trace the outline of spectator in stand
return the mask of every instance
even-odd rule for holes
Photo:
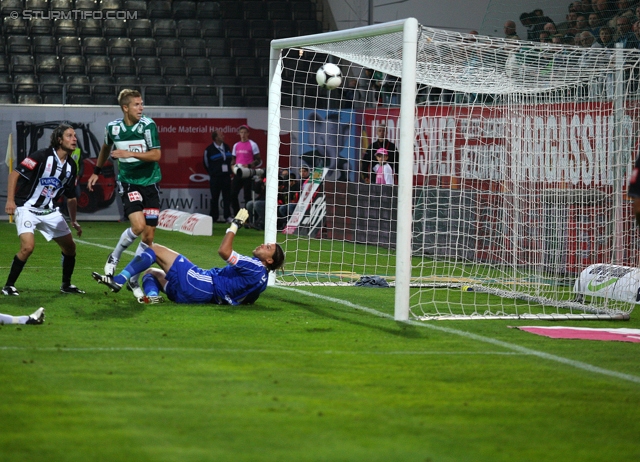
[[[627,49],[631,49],[638,48],[638,42],[636,37],[632,30],[632,24],[630,20],[627,16],[620,16],[616,18],[617,34],[617,43],[622,43],[623,48]]]
[[[580,11],[585,14],[587,15],[593,11],[592,4],[592,0],[582,0],[581,3],[582,4],[581,9]]]
[[[551,37],[548,31],[541,31],[539,35],[539,42],[544,43],[550,43],[551,41]]]
[[[615,15],[617,10],[611,5],[609,0],[595,0],[593,3],[593,11],[598,14],[602,25],[603,24],[609,21]]]
[[[366,183],[371,183],[370,173],[371,169],[371,165],[375,157],[375,152],[380,148],[385,148],[388,153],[388,161],[393,171],[397,171],[397,152],[395,144],[390,142],[387,138],[387,129],[385,124],[379,124],[376,129],[376,134],[377,138],[366,151],[361,163],[361,180]]]
[[[289,220],[295,209],[300,198],[301,191],[306,183],[309,181],[310,175],[309,167],[303,166],[300,169],[300,179],[298,180],[291,175],[291,178],[289,182],[288,195],[288,203],[279,206],[278,211],[278,216],[282,218],[285,223]]]
[[[544,30],[548,32],[552,38],[555,34],[558,34],[558,31],[556,26],[554,22],[547,22],[544,26]]]
[[[378,184],[394,185],[394,171],[388,163],[388,151],[384,148],[380,148],[376,151],[375,155],[377,163],[373,168],[373,172],[375,175],[375,183]]]
[[[562,34],[554,34],[551,38],[551,43],[556,44],[562,44],[564,43]]]
[[[516,27],[516,23],[512,20],[507,20],[504,24],[504,32],[505,38],[511,38],[515,35],[517,35]]]
[[[232,170],[235,174],[237,168],[249,168],[254,169],[258,167],[262,164],[259,147],[253,140],[249,139],[249,128],[245,125],[241,125],[238,129],[238,134],[241,140],[235,143],[232,150]],[[240,208],[238,194],[243,191],[245,204],[251,200],[253,182],[251,176],[243,177],[239,175],[235,175],[232,182],[231,203],[234,213],[239,212]]]
[[[535,33],[539,39],[539,35],[544,29],[544,25],[549,22],[553,22],[552,19],[544,15],[543,9],[536,9],[532,11],[532,21],[534,25],[533,28]]]
[[[589,30],[589,26],[588,17],[584,14],[578,14],[576,21],[575,27],[576,31],[576,35],[585,31]]]
[[[591,32],[587,31],[583,31],[580,35],[580,42],[575,44],[579,45],[584,48],[589,48],[593,47],[593,45],[597,43],[595,37]]]
[[[575,34],[576,30],[576,22],[578,14],[573,11],[569,11],[566,16],[564,22],[558,24],[557,27],[558,33],[564,35],[568,33],[572,33]]]
[[[266,187],[266,178],[256,176],[253,179],[253,195],[251,200],[247,204],[247,210],[249,214],[249,217],[245,227],[250,228],[254,228],[258,230],[264,230],[265,220]]]
[[[599,35],[599,31],[602,24],[602,22],[598,13],[594,12],[589,15],[588,20],[589,28],[588,30],[596,37],[600,36]]]
[[[640,48],[640,20],[639,20],[635,22],[633,26],[633,31],[636,38],[637,46],[637,48]]]
[[[538,31],[535,29],[537,18],[533,13],[525,12],[520,15],[519,19],[522,25],[526,28],[527,32],[527,41],[536,41],[538,38]]]
[[[213,131],[211,135],[213,143],[204,150],[204,164],[210,178],[209,180],[211,196],[210,214],[214,221],[223,222],[231,222],[233,218],[231,212],[231,163],[232,159],[231,148],[224,141],[224,133],[220,131]],[[219,219],[219,198],[222,193],[223,209],[224,217]]]
[[[615,42],[613,39],[613,31],[610,27],[606,26],[602,26],[600,29],[598,41],[603,48],[615,48]]]

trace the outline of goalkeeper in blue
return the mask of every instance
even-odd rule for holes
[[[131,277],[144,272],[142,279],[142,288],[146,295],[140,301],[146,303],[158,303],[163,301],[161,292],[166,293],[168,299],[177,303],[188,304],[202,304],[207,303],[237,305],[254,303],[266,288],[269,272],[281,268],[284,263],[285,256],[281,246],[276,243],[261,244],[253,252],[253,257],[243,256],[233,250],[233,242],[238,228],[242,226],[248,217],[247,209],[241,209],[227,230],[218,250],[219,256],[228,263],[224,268],[201,269],[191,262],[184,256],[164,246],[153,243],[150,247],[136,257],[118,274],[113,277],[92,272],[92,277],[98,282],[106,285],[114,292],[119,292]],[[161,269],[151,267],[156,262]]]

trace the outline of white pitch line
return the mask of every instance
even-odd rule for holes
[[[640,377],[632,375],[609,370],[578,361],[565,358],[555,355],[530,349],[525,347],[461,330],[435,325],[433,323],[413,321],[404,321],[405,323],[426,328],[459,336],[505,348],[521,354],[536,356],[540,358],[574,367],[589,372],[596,373],[640,384]],[[298,289],[276,285],[277,288],[298,293],[307,296],[315,297],[323,300],[341,304],[380,317],[393,320],[393,316],[379,311],[352,303],[344,300],[308,292]]]

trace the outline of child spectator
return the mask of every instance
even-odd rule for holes
[[[376,178],[376,184],[394,184],[394,173],[392,167],[387,163],[388,157],[388,151],[384,148],[379,148],[375,154],[376,160],[379,162],[372,168]]]

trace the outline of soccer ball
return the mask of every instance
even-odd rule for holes
[[[319,68],[316,74],[316,80],[319,86],[326,89],[331,90],[337,88],[342,82],[342,74],[340,69],[337,65],[330,63],[326,63]]]

